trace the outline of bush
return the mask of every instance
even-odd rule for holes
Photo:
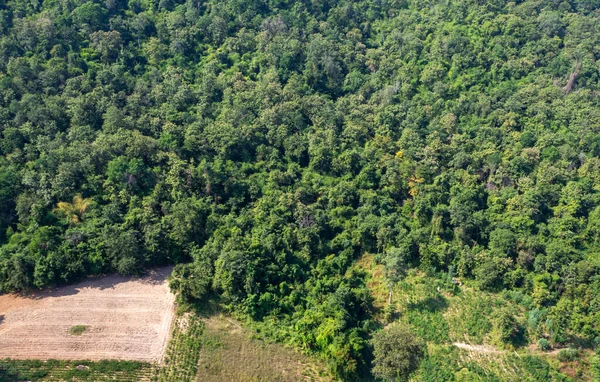
[[[519,332],[519,326],[517,321],[513,313],[506,309],[501,309],[498,313],[494,322],[494,331],[497,337],[501,342],[506,344],[515,342],[518,336]]]
[[[87,326],[83,325],[76,325],[70,328],[70,334],[73,335],[81,335],[87,330]]]
[[[562,362],[568,362],[573,361],[579,357],[579,352],[577,349],[567,348],[569,349],[564,349],[559,352],[558,355],[558,360]]]
[[[538,348],[543,351],[546,351],[550,349],[550,345],[549,341],[543,338],[538,340]]]

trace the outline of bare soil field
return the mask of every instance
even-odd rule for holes
[[[151,271],[148,276],[140,278],[113,276],[92,279],[76,284],[27,296],[11,295],[0,295],[0,358],[26,359],[95,360],[107,359],[147,361],[161,361],[167,343],[174,314],[174,296],[170,293],[166,279],[172,268],[167,267]],[[72,334],[72,327],[85,326],[82,333]]]

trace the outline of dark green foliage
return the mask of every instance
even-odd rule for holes
[[[0,4],[0,291],[48,287],[107,272],[138,274],[151,265],[178,264],[170,284],[187,301],[215,298],[234,313],[252,321],[273,337],[325,357],[339,376],[349,379],[367,371],[373,310],[363,274],[351,270],[362,252],[376,253],[391,284],[401,281],[407,270],[418,268],[430,275],[450,275],[488,291],[516,290],[528,312],[527,334],[532,342],[546,335],[551,343],[591,343],[600,336],[600,102],[600,26],[598,1],[339,1],[197,1],[189,0],[74,2],[8,0]],[[443,343],[449,340],[438,303],[411,308],[405,317],[426,340]],[[464,325],[477,342],[490,327],[486,319],[469,319]],[[89,203],[83,213],[71,208],[71,220],[62,208],[77,196]],[[484,306],[472,313],[486,314]]]
[[[107,360],[94,362],[82,360],[83,361],[68,361],[50,360],[46,361],[32,360],[18,360],[4,359],[0,361],[0,381],[13,382],[26,380],[31,381],[45,381],[50,380],[73,381],[86,381],[95,382],[120,380],[126,382],[131,382],[150,377],[155,373],[153,365],[146,363],[134,361],[125,361]],[[78,369],[77,366],[83,366],[83,368]]]

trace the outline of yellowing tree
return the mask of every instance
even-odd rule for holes
[[[70,224],[75,224],[79,223],[83,220],[83,216],[88,209],[91,203],[91,198],[82,198],[82,195],[79,193],[73,197],[72,203],[64,202],[59,202],[55,211],[60,213],[64,215]]]

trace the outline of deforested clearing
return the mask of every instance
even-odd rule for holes
[[[96,360],[107,359],[147,361],[152,362],[161,361],[169,335],[174,313],[174,296],[170,293],[166,279],[172,268],[162,268],[150,272],[146,277],[137,278],[113,276],[92,279],[76,284],[26,296],[14,295],[0,295],[0,358],[27,359],[81,359]],[[72,335],[71,328],[84,325],[85,331],[78,335]]]

